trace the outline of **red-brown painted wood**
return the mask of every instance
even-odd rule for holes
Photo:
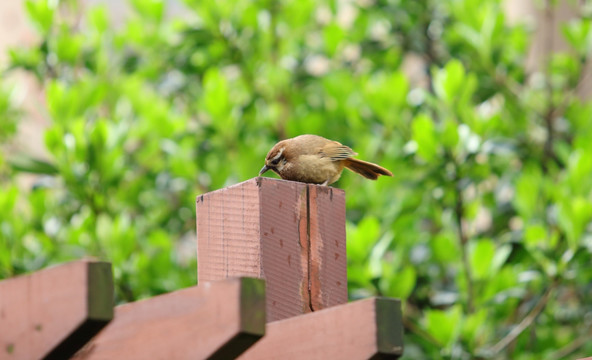
[[[235,358],[260,338],[265,333],[265,286],[262,280],[250,278],[239,278],[213,282],[204,282],[200,286],[181,290],[140,301],[116,307],[114,319],[76,355],[74,359],[127,359],[220,359]]]
[[[258,177],[233,186],[199,196],[196,201],[197,223],[198,282],[216,280],[237,276],[250,276],[265,279],[267,288],[267,311],[268,321],[275,321],[347,302],[347,283],[345,245],[345,196],[343,190],[295,182]]]
[[[312,309],[316,311],[338,304],[343,304],[347,302],[347,281],[345,211],[345,196],[343,190],[325,186],[309,185],[310,233],[311,252],[310,257],[311,268],[310,275],[311,301]]]
[[[42,270],[32,274],[8,279],[0,282],[0,359],[65,359],[70,357],[104,326],[113,316],[113,289],[111,265],[103,262],[77,261]]]
[[[401,310],[399,301],[394,299],[370,298],[279,321],[268,323],[265,337],[255,344],[238,358],[242,360],[280,359],[284,360],[297,359],[317,360],[334,359],[349,359],[394,358],[401,356],[403,352]]]

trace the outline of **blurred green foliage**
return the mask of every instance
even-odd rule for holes
[[[553,359],[591,355],[592,289],[592,103],[576,96],[592,49],[592,31],[588,12],[561,27],[570,51],[545,56],[539,72],[527,71],[525,63],[533,32],[526,24],[508,25],[499,0],[343,1],[313,0],[213,1],[184,0],[181,16],[170,16],[164,0],[128,1],[133,13],[121,24],[114,23],[105,7],[84,8],[76,1],[26,0],[25,8],[40,37],[38,45],[11,49],[8,72],[20,69],[35,75],[46,93],[45,113],[51,124],[44,132],[49,161],[3,152],[0,156],[0,278],[85,256],[94,256],[113,262],[118,302],[125,302],[192,285],[196,282],[194,196],[256,176],[268,149],[279,139],[312,132],[352,146],[363,157],[393,170],[395,177],[372,182],[346,173],[337,185],[347,190],[349,284],[351,299],[377,294],[404,299],[406,359],[467,359],[472,358]],[[13,135],[20,112],[12,106],[10,84],[0,84],[0,140],[5,142]],[[426,82],[424,87],[409,79],[402,67],[406,55],[412,53],[422,60]],[[19,188],[18,178],[21,173],[39,174],[32,189]]]

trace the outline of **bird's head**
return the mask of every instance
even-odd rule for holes
[[[265,160],[265,164],[259,173],[259,177],[260,176],[269,170],[271,170],[280,175],[280,174],[287,163],[286,154],[286,145],[284,141],[283,141],[276,144],[268,153]]]

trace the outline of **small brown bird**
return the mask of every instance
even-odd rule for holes
[[[379,175],[393,176],[390,171],[382,167],[372,163],[352,158],[357,155],[352,149],[336,141],[329,140],[320,136],[312,135],[301,135],[294,138],[283,140],[277,143],[268,153],[265,160],[265,164],[259,173],[261,175],[270,169],[278,174],[282,179],[317,184],[328,185],[337,181],[340,177],[344,167],[369,179],[376,180]]]

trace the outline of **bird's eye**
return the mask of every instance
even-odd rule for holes
[[[277,158],[273,160],[270,162],[274,165],[277,165],[279,163],[280,159],[281,158]]]

